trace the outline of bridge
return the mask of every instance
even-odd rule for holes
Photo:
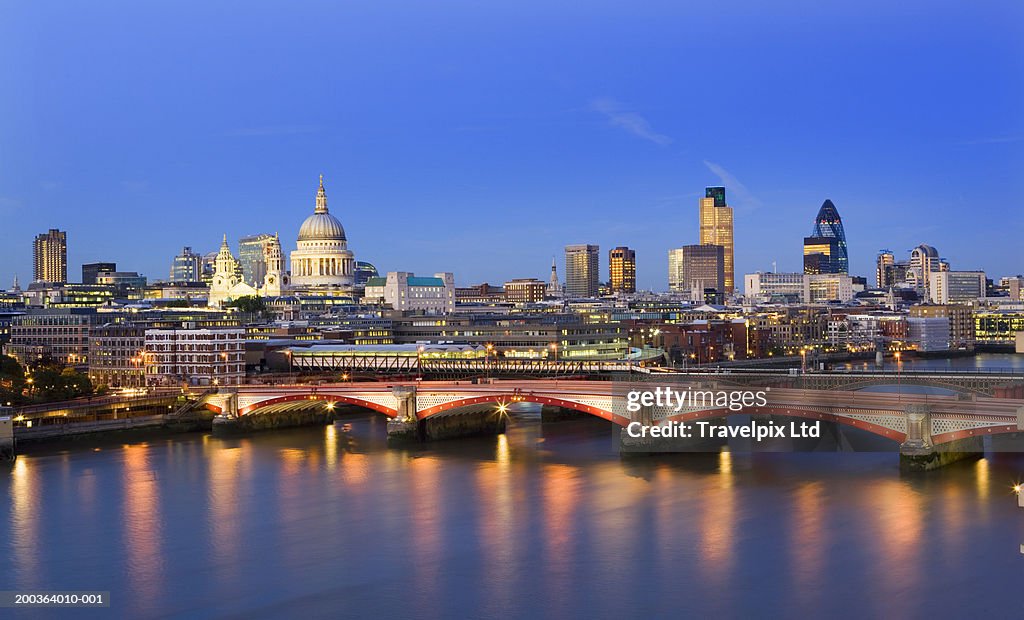
[[[243,386],[209,396],[206,406],[226,420],[237,420],[264,415],[311,409],[332,410],[342,405],[380,412],[389,418],[389,436],[441,437],[504,428],[501,418],[511,403],[524,402],[585,413],[624,427],[635,421],[658,425],[716,419],[738,412],[721,407],[690,407],[677,411],[647,407],[640,415],[627,412],[625,394],[628,389],[645,389],[653,383],[546,379],[530,380],[492,380],[481,384],[468,381],[425,381],[382,383],[348,383],[315,385]],[[903,455],[930,457],[943,446],[951,448],[958,442],[1024,430],[1024,399],[960,394],[940,395],[812,389],[789,387],[768,387],[765,405],[744,408],[739,414],[776,415],[831,422],[866,431],[899,443]],[[699,375],[688,385],[705,390],[736,390],[732,376]]]

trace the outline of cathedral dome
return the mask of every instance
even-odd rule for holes
[[[326,212],[315,213],[307,218],[303,223],[300,228],[298,236],[298,241],[320,241],[324,240],[341,241],[346,241],[346,236],[343,227],[339,220]]]
[[[347,241],[345,231],[339,220],[330,214],[327,207],[327,200],[321,174],[314,213],[305,220],[299,229],[298,242],[311,241]]]

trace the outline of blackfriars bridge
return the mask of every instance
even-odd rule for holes
[[[740,414],[773,415],[831,422],[865,431],[898,442],[905,457],[929,459],[944,451],[978,451],[979,438],[1024,431],[1024,385],[1007,380],[1006,375],[997,378],[973,377],[958,385],[953,374],[896,378],[904,384],[937,386],[959,391],[946,395],[893,392],[855,391],[867,385],[894,384],[892,374],[868,377],[860,373],[839,373],[841,380],[815,381],[815,376],[732,372],[687,374],[688,386],[708,390],[767,389],[767,402],[762,406],[744,407]],[[469,420],[481,420],[487,429],[504,429],[503,415],[511,403],[527,402],[589,414],[623,427],[642,418],[626,410],[625,390],[673,384],[666,376],[634,376],[644,381],[599,381],[575,379],[488,380],[480,383],[469,381],[423,381],[305,385],[240,386],[208,396],[205,405],[225,421],[320,408],[330,410],[342,405],[377,411],[389,418],[389,436],[441,437],[486,430]],[[647,408],[641,413],[644,423],[661,424],[717,419],[738,412],[719,407],[692,407],[674,411]],[[428,430],[444,426],[448,434]],[[800,385],[809,381],[818,389]]]

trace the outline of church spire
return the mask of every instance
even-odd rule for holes
[[[318,214],[323,213],[328,213],[326,193],[323,182],[323,175],[320,173],[320,181],[316,199],[316,206],[314,212]]]

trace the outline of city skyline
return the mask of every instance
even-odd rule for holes
[[[243,15],[206,8],[190,21],[144,6],[112,14],[69,7],[52,15],[46,7],[18,6],[0,28],[0,52],[25,60],[0,70],[19,95],[5,100],[0,117],[0,212],[8,241],[0,250],[0,285],[30,281],[32,237],[53,227],[68,232],[68,267],[105,260],[153,279],[165,278],[171,258],[187,245],[204,254],[216,250],[221,239],[274,231],[291,241],[308,209],[310,181],[322,172],[331,182],[333,212],[344,222],[360,258],[386,270],[453,271],[461,284],[546,276],[549,258],[573,242],[636,249],[638,289],[666,289],[665,251],[699,242],[694,222],[703,187],[725,185],[735,213],[736,273],[801,270],[801,243],[822,200],[831,199],[843,215],[849,238],[850,273],[871,278],[878,249],[890,248],[898,255],[922,243],[937,246],[955,269],[983,269],[994,277],[1022,272],[1014,239],[1024,225],[1017,201],[1023,190],[1024,132],[1020,70],[1024,37],[1006,24],[1024,23],[1020,5],[874,5],[806,11],[797,3],[782,6],[702,9],[663,6],[651,13],[596,4],[581,25],[576,49],[562,49],[558,34],[579,16],[550,9],[538,23],[529,9],[498,9],[494,23],[479,13],[408,8],[399,19],[378,8],[297,8],[284,16],[260,6]],[[190,52],[143,45],[137,58],[123,53],[161,35],[157,28],[196,41]],[[25,38],[42,25],[69,44],[55,49]],[[711,32],[720,32],[729,45],[704,51]],[[444,27],[449,45],[431,47],[436,29]],[[963,86],[986,82],[986,97],[976,97]],[[529,44],[513,35],[521,28],[534,34]]]

